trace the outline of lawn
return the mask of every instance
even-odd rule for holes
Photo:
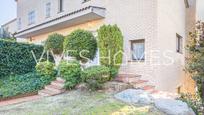
[[[7,115],[48,115],[52,114],[57,115],[121,115],[119,114],[128,115],[150,115],[148,114],[155,115],[159,115],[163,114],[161,113],[153,107],[152,106],[148,106],[130,105],[119,101],[114,99],[112,94],[100,93],[90,93],[78,91],[74,90],[76,91],[71,91],[61,95],[50,97],[44,98],[30,102],[27,102],[19,104],[0,107],[0,114]]]

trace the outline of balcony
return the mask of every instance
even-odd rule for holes
[[[92,6],[89,6],[85,7],[61,16],[51,20],[33,26],[20,31],[15,34],[15,37],[20,38],[27,38],[38,35],[46,33],[65,28],[84,23],[90,21],[105,18],[105,13],[106,9],[101,7]]]

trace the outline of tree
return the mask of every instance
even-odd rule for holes
[[[67,51],[69,56],[75,57],[78,60],[84,63],[86,63],[89,59],[92,60],[95,58],[97,49],[97,43],[96,39],[92,33],[88,31],[79,29],[72,32],[72,33],[67,36],[64,43],[64,47],[65,51]]]
[[[62,54],[63,52],[63,48],[64,36],[60,34],[55,33],[53,34],[48,36],[48,38],[45,43],[44,48],[45,50],[50,52],[54,54],[53,55],[55,62],[56,66],[58,66],[63,56]]]
[[[186,69],[190,74],[195,81],[197,85],[199,97],[200,96],[204,102],[204,22],[198,22],[196,25],[195,31],[190,33],[189,34],[190,37],[188,42],[187,45],[188,54],[187,59]]]
[[[112,77],[115,77],[115,74],[117,74],[117,72],[122,62],[123,52],[123,36],[121,31],[117,25],[102,25],[98,31],[98,42],[99,46],[100,60],[101,65],[104,65],[110,68]]]
[[[49,35],[47,40],[46,40],[45,44],[44,48],[45,46],[45,50],[50,51],[51,51],[55,54],[57,55],[61,55],[63,52],[63,48],[64,36],[60,34],[54,33],[56,34]]]

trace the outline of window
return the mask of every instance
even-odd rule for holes
[[[83,3],[90,1],[92,0],[83,0],[82,4]]]
[[[178,53],[182,53],[183,51],[183,38],[178,34],[176,34],[176,42],[177,46],[176,44],[176,49]]]
[[[17,29],[20,30],[21,28],[21,18],[18,18],[17,25]]]
[[[28,15],[28,24],[30,25],[35,23],[35,11],[31,11]]]
[[[140,61],[141,60],[145,60],[145,40],[133,40],[132,42],[131,40],[131,44],[132,56],[132,60]]]
[[[59,12],[63,12],[63,0],[59,0],[59,4],[58,2],[59,6]]]
[[[184,1],[186,8],[189,8],[190,7],[189,2],[188,0],[184,0]]]
[[[51,15],[51,3],[50,2],[46,4],[46,18],[50,17]]]

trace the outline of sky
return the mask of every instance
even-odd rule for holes
[[[16,16],[16,11],[17,13],[16,8],[16,4],[15,0],[0,0],[0,25],[2,25],[11,20],[15,18]],[[198,9],[197,12],[198,10],[197,15],[198,13],[197,17],[198,19],[203,20],[204,20],[204,0],[198,0],[198,4],[197,5]]]
[[[2,25],[11,20],[15,18],[16,18],[16,4],[15,0],[0,0],[0,25]]]
[[[197,0],[197,9],[198,7],[197,12],[197,17],[199,20],[203,20],[204,22],[204,0]]]

